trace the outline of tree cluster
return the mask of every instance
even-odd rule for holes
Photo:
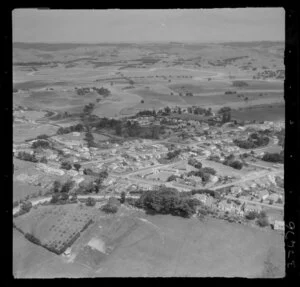
[[[268,145],[269,143],[269,137],[265,136],[264,134],[256,133],[252,133],[248,138],[247,140],[242,140],[236,139],[233,141],[238,147],[246,149],[252,149]]]
[[[202,163],[199,161],[192,157],[188,159],[188,164],[198,169],[201,169],[202,167]]]
[[[235,160],[234,155],[233,156],[232,154],[228,156],[223,163],[223,164],[239,170],[242,169],[243,165],[243,163],[241,161]]]
[[[57,130],[57,134],[59,135],[66,134],[73,132],[80,132],[84,131],[84,127],[83,125],[79,123],[79,124],[67,127],[61,127]]]
[[[157,213],[160,214],[169,214],[183,217],[188,218],[195,213],[196,209],[196,202],[188,198],[180,196],[180,194],[177,189],[165,187],[160,187],[159,189],[155,190],[148,191],[143,193],[137,202],[136,205],[143,208],[148,212],[153,214]]]
[[[37,159],[35,154],[31,154],[24,151],[20,151],[22,152],[18,152],[17,157],[16,155],[17,158],[25,161],[38,162],[38,159]]]
[[[222,123],[225,123],[231,121],[231,108],[229,107],[222,107],[218,112],[218,114],[222,116]]]
[[[106,97],[110,95],[111,93],[108,89],[101,87],[102,88],[90,87],[92,88],[86,87],[82,87],[84,88],[76,88],[76,91],[78,95],[83,96],[86,94],[90,93],[92,91],[90,90],[97,92],[98,94]]]
[[[51,146],[49,142],[50,141],[44,140],[38,140],[32,143],[32,148],[36,149],[39,148],[47,149],[51,148]]]
[[[72,164],[68,161],[63,161],[61,164],[61,168],[67,170],[71,170],[72,168]]]
[[[244,81],[236,80],[237,81],[233,81],[232,84],[234,87],[242,87],[249,86],[249,84],[248,83]]]
[[[178,150],[170,151],[166,154],[166,158],[167,160],[171,160],[178,157],[181,152],[181,151],[180,149],[176,149]]]
[[[275,163],[284,163],[284,154],[282,150],[280,153],[268,153],[268,152],[264,154],[264,156],[262,158],[263,162],[264,161]]]

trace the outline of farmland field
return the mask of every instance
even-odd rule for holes
[[[285,117],[285,109],[284,105],[266,105],[264,106],[247,108],[239,110],[233,110],[232,113],[232,119],[245,120],[268,121],[272,121],[283,120]]]
[[[66,244],[72,240],[82,229],[97,213],[96,209],[83,206],[83,207],[78,206],[75,204],[56,206],[52,207],[52,206],[41,207],[32,211],[29,213],[15,219],[16,226],[20,228],[25,233],[29,233],[40,240],[42,245],[50,247],[59,250]]]

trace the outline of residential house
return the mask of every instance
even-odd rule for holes
[[[269,195],[268,199],[274,201],[272,202],[276,202],[279,198],[282,198],[282,196],[276,193],[273,193]]]
[[[269,192],[266,190],[261,190],[258,192],[258,196],[263,200],[266,200],[269,196]]]
[[[231,187],[231,193],[236,194],[238,194],[242,192],[242,190],[240,186],[235,186]]]
[[[232,212],[234,211],[234,206],[233,202],[228,203],[226,200],[224,200],[218,203],[218,208],[222,211],[227,212],[225,211]]]
[[[274,230],[280,230],[284,231],[285,228],[284,221],[275,220],[274,225]]]
[[[245,213],[251,212],[255,212],[259,213],[263,210],[262,209],[261,205],[252,204],[248,203],[244,204],[244,205],[242,209]]]

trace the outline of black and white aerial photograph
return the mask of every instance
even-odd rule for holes
[[[281,8],[150,9],[108,9],[80,10],[30,9],[12,10],[13,138],[13,278],[185,277],[285,278],[284,209],[284,169],[285,107],[284,92],[285,10]]]

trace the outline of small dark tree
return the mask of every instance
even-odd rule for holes
[[[258,217],[258,216],[257,212],[253,211],[248,212],[245,216],[245,218],[249,220],[253,220]]]
[[[126,200],[126,194],[123,190],[121,193],[120,202],[122,204],[124,204]]]
[[[25,212],[29,212],[30,211],[32,207],[32,203],[29,201],[24,201],[26,202],[22,202],[20,208],[21,210]]]
[[[53,189],[54,193],[57,193],[61,191],[61,186],[62,186],[60,181],[56,180],[55,180],[53,184]]]
[[[69,180],[65,182],[62,187],[61,190],[62,193],[68,193],[73,187],[75,183],[74,181],[70,180]]]
[[[47,164],[48,162],[47,158],[44,156],[40,159],[41,164],[42,163]]]
[[[45,134],[40,134],[42,135],[37,136],[37,139],[44,139],[45,140],[49,138],[49,136]]]
[[[175,181],[177,178],[177,176],[176,175],[172,175],[168,177],[167,182]]]
[[[81,167],[81,164],[77,163],[74,163],[73,165],[77,172],[78,171],[79,171]]]
[[[50,202],[52,204],[54,204],[58,202],[59,200],[60,194],[56,193],[57,194],[53,194],[51,199]]]

